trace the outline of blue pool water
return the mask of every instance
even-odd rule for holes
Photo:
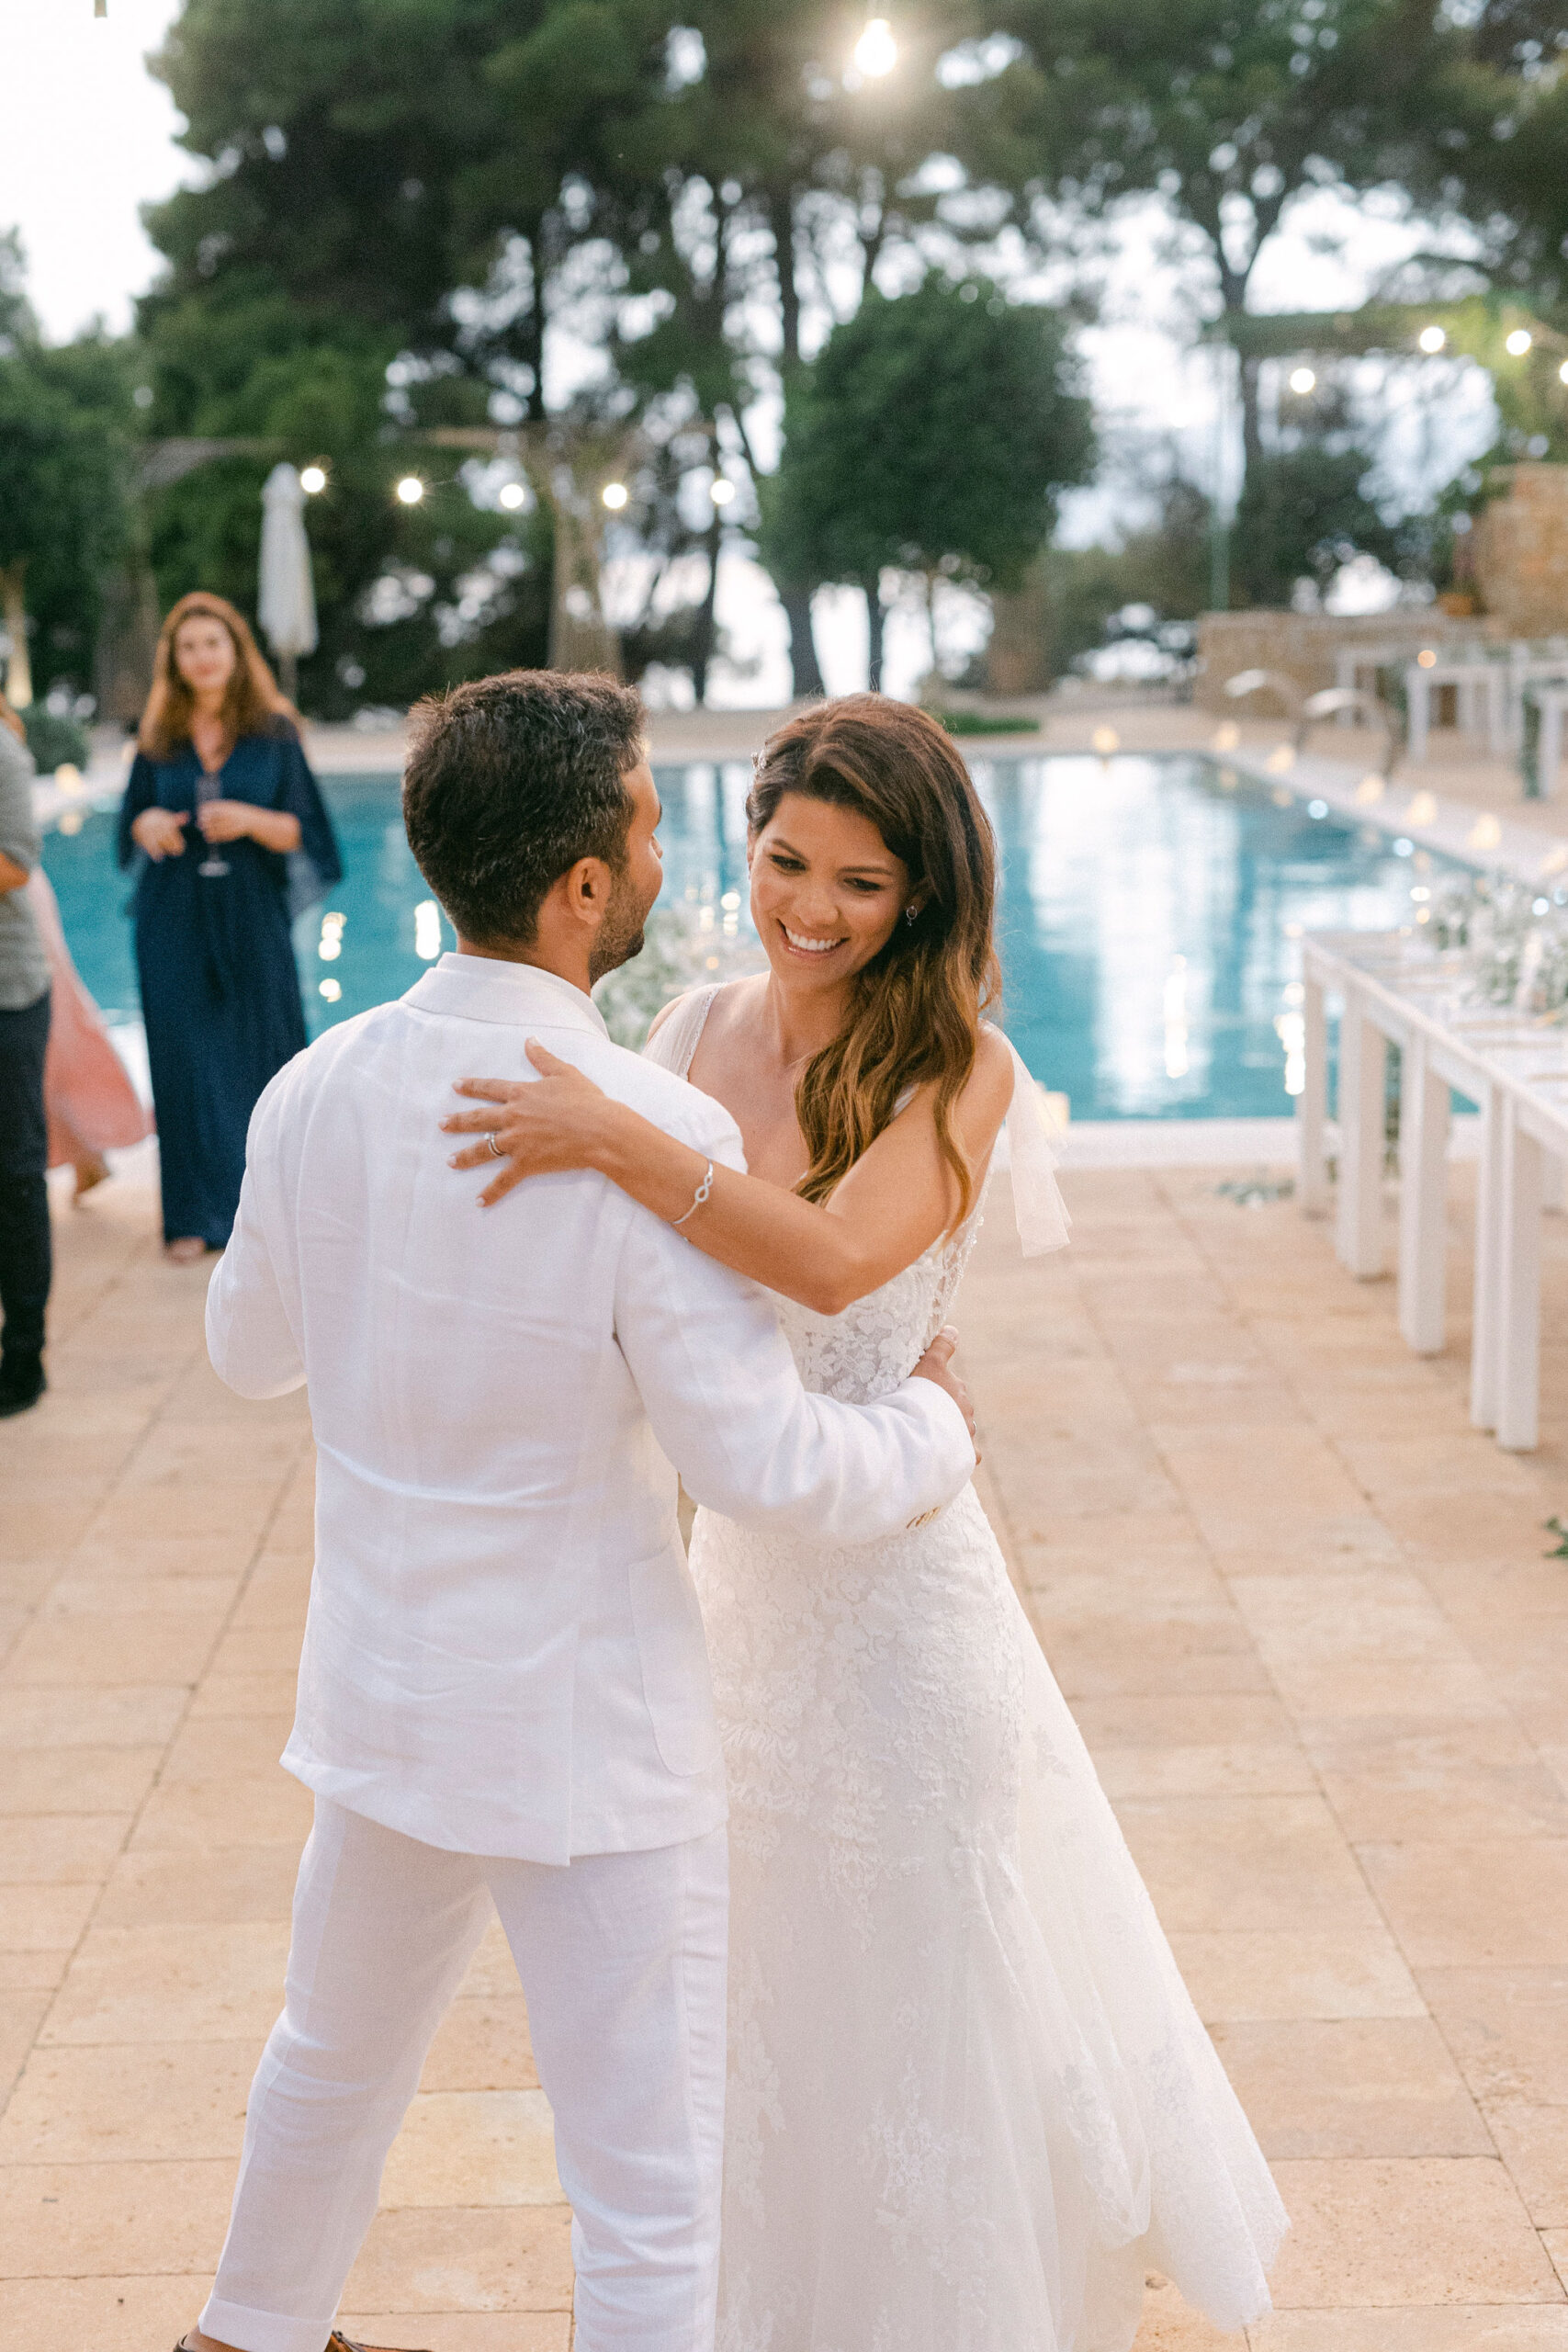
[[[1243,782],[1201,758],[1045,757],[975,760],[973,769],[997,830],[1002,862],[998,930],[1005,981],[1004,1023],[1035,1076],[1068,1097],[1074,1119],[1283,1115],[1303,929],[1385,927],[1411,919],[1411,891],[1456,868],[1424,851],[1398,856],[1384,835],[1308,811],[1324,806]],[[404,990],[426,967],[418,951],[453,944],[449,925],[415,911],[430,898],[405,841],[391,775],[325,779],[347,869],[324,910],[344,917],[338,955],[322,959],[321,910],[301,920],[297,944],[311,1033]],[[124,877],[112,869],[113,820],[97,813],[72,835],[51,832],[43,854],[83,979],[113,1019],[138,1018]],[[744,802],[750,765],[660,767],[668,899],[738,894],[739,935],[746,936]]]

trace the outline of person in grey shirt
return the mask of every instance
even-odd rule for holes
[[[43,1080],[50,1021],[50,968],[26,894],[28,877],[40,858],[40,837],[32,805],[34,767],[20,720],[0,694],[0,1419],[23,1411],[37,1402],[46,1385],[42,1360],[52,1257],[46,1182],[47,1135]]]

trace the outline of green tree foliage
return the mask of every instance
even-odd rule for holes
[[[1033,195],[1050,195],[1078,218],[1111,217],[1131,199],[1162,198],[1180,228],[1175,258],[1198,262],[1197,285],[1227,320],[1246,311],[1258,258],[1297,201],[1325,187],[1352,197],[1382,186],[1406,191],[1417,210],[1471,214],[1497,252],[1512,252],[1526,273],[1547,261],[1564,200],[1563,85],[1529,71],[1529,36],[1508,33],[1529,17],[1560,24],[1559,0],[1483,0],[1478,8],[1433,6],[1433,0],[1192,0],[1175,9],[1162,0],[1000,0],[995,22],[1017,45],[1016,58],[997,81],[972,162],[979,172],[1017,190],[1022,218]],[[1245,454],[1249,470],[1265,454],[1257,357],[1241,361]]]
[[[1568,18],[1560,0],[1482,0],[1482,5],[1453,12],[1469,28],[1462,64],[1443,93],[1443,114],[1431,124],[1433,162],[1450,199],[1461,207],[1480,232],[1482,254],[1494,289],[1516,291],[1532,304],[1568,319]]]
[[[0,240],[0,582],[8,629],[26,628],[33,694],[41,696],[57,682],[89,690],[103,583],[123,544],[127,519],[128,441],[134,413],[125,353],[97,332],[62,345],[46,345],[23,297],[19,247],[14,235]]]
[[[1240,604],[1258,606],[1289,606],[1297,580],[1307,577],[1324,587],[1352,555],[1366,554],[1393,568],[1400,560],[1403,543],[1397,528],[1386,522],[1366,488],[1373,463],[1365,449],[1335,447],[1313,439],[1297,447],[1269,452],[1251,468],[1235,515],[1232,539],[1232,575]]]
[[[1090,413],[1066,350],[1062,321],[1045,310],[1010,306],[995,288],[972,278],[955,286],[933,277],[913,294],[891,300],[872,290],[852,320],[834,329],[810,374],[795,379],[786,396],[784,452],[764,503],[762,546],[784,574],[859,583],[866,592],[873,632],[873,677],[879,677],[882,616],[878,582],[885,567],[1015,588],[1050,532],[1060,490],[1086,480],[1094,455]]]
[[[1044,559],[1045,613],[1052,668],[1058,674],[1105,642],[1111,616],[1129,605],[1150,605],[1159,622],[1190,621],[1209,606],[1211,503],[1198,488],[1178,476],[1166,484],[1153,522],[1124,533],[1114,546],[1049,549]]]
[[[321,634],[317,652],[299,665],[300,695],[322,718],[339,718],[367,703],[400,705],[464,676],[547,658],[551,548],[547,515],[537,510],[523,523],[475,503],[451,457],[408,437],[419,426],[475,422],[475,387],[457,377],[431,377],[404,400],[403,431],[389,410],[388,371],[397,346],[390,334],[350,317],[329,322],[250,275],[219,278],[207,297],[164,289],[147,302],[143,360],[153,397],[147,422],[154,442],[187,436],[242,445],[147,494],[149,549],[163,608],[191,588],[207,587],[254,614],[265,476],[278,458],[323,465],[329,487],[306,508]],[[398,503],[394,483],[412,470],[429,482],[429,495],[414,508]]]
[[[593,401],[597,415],[642,415],[660,446],[699,419],[756,475],[744,412],[775,370],[799,362],[806,297],[848,299],[931,224],[942,200],[920,166],[954,147],[965,98],[936,75],[938,54],[980,27],[966,0],[916,6],[899,19],[900,70],[886,84],[846,89],[841,68],[855,28],[835,0],[702,0],[678,8],[651,0],[188,0],[157,67],[190,123],[186,143],[213,164],[210,182],[152,210],[152,232],[173,265],[164,304],[208,308],[223,289],[280,292],[310,321],[355,322],[424,365],[453,366],[537,423],[543,414],[547,320],[604,350],[615,370]],[[783,581],[805,684],[815,683],[807,583]],[[156,341],[161,311],[152,304],[145,323]]]

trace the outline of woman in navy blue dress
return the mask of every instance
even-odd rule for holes
[[[135,946],[160,1146],[164,1242],[169,1257],[185,1263],[226,1245],[238,1204],[250,1112],[270,1079],[307,1041],[289,921],[343,875],[331,821],[301,747],[296,722],[239,611],[220,597],[197,593],[175,604],[161,631],[152,684],[119,821],[119,863],[134,866]]]

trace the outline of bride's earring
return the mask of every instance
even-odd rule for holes
[[[911,926],[918,921],[920,910],[917,903],[911,902],[904,909],[904,919],[907,924]]]

